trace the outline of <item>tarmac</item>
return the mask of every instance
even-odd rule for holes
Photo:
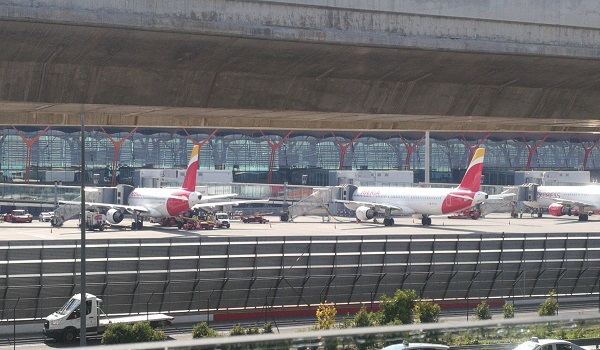
[[[600,234],[600,217],[590,216],[589,221],[581,222],[574,216],[553,217],[545,216],[541,218],[525,215],[521,218],[511,218],[508,213],[494,213],[480,219],[453,219],[446,217],[432,217],[432,226],[422,226],[420,220],[411,217],[395,218],[395,225],[386,227],[382,223],[364,222],[357,223],[356,219],[349,217],[340,217],[304,216],[296,218],[291,222],[282,222],[278,216],[267,216],[269,222],[263,224],[257,223],[244,223],[233,218],[230,229],[194,230],[178,229],[174,227],[163,227],[145,221],[143,230],[133,231],[130,227],[130,221],[126,218],[121,226],[114,226],[103,231],[85,231],[85,239],[107,239],[176,238],[204,236],[336,236],[401,235],[427,234],[436,235],[448,234],[457,235],[484,234],[532,234],[573,233]],[[0,241],[76,240],[81,238],[81,230],[78,226],[78,220],[69,220],[61,227],[52,227],[49,222],[40,222],[35,220],[31,223],[20,223],[0,222]]]

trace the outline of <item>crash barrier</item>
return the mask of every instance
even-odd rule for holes
[[[449,350],[513,350],[519,343],[531,339],[534,330],[568,330],[596,327],[600,324],[600,319],[597,314],[593,315],[574,314],[566,316],[560,316],[493,320],[464,322],[464,320],[437,323],[337,329],[273,333],[269,334],[249,335],[243,337],[233,336],[157,342],[119,344],[111,345],[112,350],[127,350],[162,349],[179,350],[196,349],[200,350],[231,349],[305,350],[310,349],[380,349],[393,344],[431,342],[438,344],[445,344],[454,340],[476,340],[484,344],[451,346]],[[569,339],[569,341],[589,349],[600,346],[600,338],[586,338],[584,339]],[[93,350],[101,350],[105,347],[87,347]]]
[[[162,239],[141,239],[87,240],[86,245],[86,291],[102,298],[104,311],[110,314],[133,314],[149,312],[189,313],[255,313],[288,312],[294,308],[309,308],[326,301],[341,307],[375,306],[383,294],[391,296],[399,289],[414,289],[420,297],[446,303],[470,303],[473,307],[478,300],[509,302],[530,298],[544,299],[552,289],[560,296],[598,297],[600,269],[600,236],[593,234],[512,234],[504,236],[495,234],[382,236],[246,237],[205,237]],[[70,296],[80,291],[80,245],[78,241],[16,241],[0,243],[0,318],[6,320],[16,318],[20,320],[39,319],[58,309]]]

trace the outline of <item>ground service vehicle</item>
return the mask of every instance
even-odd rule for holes
[[[85,211],[85,226],[86,230],[92,231],[97,229],[102,231],[106,228],[110,227],[110,223],[107,220],[106,215],[100,213],[97,211],[94,210],[90,211]]]
[[[265,223],[269,221],[269,220],[265,218],[262,215],[256,214],[252,216],[242,216],[240,219],[245,223],[254,223],[252,222],[261,223]]]
[[[7,214],[5,217],[5,221],[14,222],[12,223],[22,222],[26,222],[31,223],[33,218],[33,216],[25,210],[12,210],[11,213]]]
[[[215,215],[216,227],[221,228],[230,228],[230,223],[228,214],[224,212],[217,212]]]
[[[148,322],[154,328],[170,325],[174,318],[164,314],[152,314],[111,318],[104,314],[100,307],[102,300],[93,295],[88,293],[86,296],[86,334],[90,336],[102,334],[111,324],[134,324],[140,322]],[[76,294],[69,300],[58,310],[45,318],[43,330],[44,335],[58,341],[71,342],[77,338],[80,333],[80,314],[81,294]]]
[[[41,212],[39,216],[39,221],[42,222],[50,222],[54,215],[54,213],[52,212]]]
[[[201,220],[202,219],[188,218],[184,218],[184,222],[185,222],[182,227],[183,229],[190,230],[198,229],[207,230],[213,229],[215,227],[215,223],[211,221]]]

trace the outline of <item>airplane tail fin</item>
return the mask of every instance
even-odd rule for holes
[[[193,192],[196,190],[196,182],[197,174],[199,159],[199,145],[194,145],[191,154],[184,180],[182,187],[182,189]]]
[[[485,148],[478,148],[475,153],[460,184],[458,188],[464,190],[469,190],[475,192],[479,192],[480,188],[482,173],[483,163],[485,152]]]

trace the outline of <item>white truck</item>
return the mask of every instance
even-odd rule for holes
[[[101,310],[100,305],[102,300],[91,294],[86,293],[86,333],[88,336],[101,335],[112,324],[122,323],[129,324],[134,324],[140,322],[150,322],[150,325],[154,328],[166,326],[171,324],[174,318],[164,314],[151,314],[110,318]],[[68,342],[74,341],[80,335],[80,314],[81,294],[76,294],[58,310],[45,318],[43,330],[44,336],[52,338],[57,341]]]
[[[223,212],[218,212],[215,214],[215,218],[216,226],[219,228],[230,228],[230,221],[229,216],[227,213]]]

